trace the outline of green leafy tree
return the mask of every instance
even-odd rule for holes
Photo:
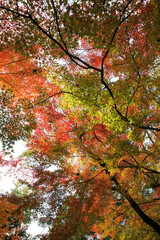
[[[21,139],[25,141],[27,137],[31,131],[35,126],[36,122],[33,114],[32,111],[27,111],[24,107],[29,105],[29,102],[26,101],[22,99],[23,100],[15,100],[15,98],[12,92],[12,90],[8,89],[4,86],[3,86],[0,91],[0,138],[2,142],[3,150],[7,153],[9,153],[13,146],[16,141]]]
[[[46,95],[39,103],[35,104],[34,113],[37,118],[37,127],[27,140],[33,155],[29,158],[30,168],[34,170],[36,181],[32,184],[26,183],[34,192],[20,200],[31,199],[25,201],[26,207],[32,206],[36,212],[44,213],[45,217],[40,218],[41,222],[51,226],[48,235],[41,237],[45,239],[71,239],[84,236],[93,231],[101,236],[116,239],[136,239],[147,235],[148,239],[158,239],[160,231],[158,212],[159,188],[159,112],[159,77],[158,73],[159,65],[159,44],[157,31],[159,24],[158,17],[159,6],[157,1],[134,0],[122,1],[44,1],[5,1],[0,5],[2,26],[2,47],[14,46],[17,51],[21,51],[26,57],[31,56],[37,60],[49,74],[45,84],[52,81],[55,91]],[[54,165],[61,169],[53,172],[45,170],[49,167]],[[44,202],[48,203],[44,211]]]

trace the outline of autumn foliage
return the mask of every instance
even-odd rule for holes
[[[0,4],[1,11],[2,31],[0,61],[1,119],[6,119],[1,125],[1,137],[5,150],[9,151],[10,147],[16,140],[27,139],[28,150],[17,160],[12,159],[11,170],[15,168],[16,176],[19,180],[19,184],[16,189],[11,195],[6,197],[22,207],[25,214],[29,212],[32,219],[38,220],[41,225],[48,228],[48,234],[37,235],[38,239],[74,240],[87,239],[87,237],[106,239],[159,239],[160,229],[159,207],[160,193],[159,176],[160,172],[159,157],[160,138],[159,77],[159,34],[157,30],[159,26],[159,1],[155,0],[95,1],[57,1],[50,0],[44,1],[5,1]]]
[[[22,231],[21,224],[24,219],[24,215],[22,210],[16,205],[12,203],[8,202],[8,200],[4,198],[5,199],[1,199],[0,204],[0,214],[1,212],[0,219],[0,236],[2,240],[9,239],[16,240],[20,239],[20,235]]]

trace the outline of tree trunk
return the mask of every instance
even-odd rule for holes
[[[127,190],[122,187],[114,176],[110,178],[115,184],[117,188],[117,189],[122,196],[126,199],[127,199],[131,206],[143,221],[151,227],[158,233],[160,234],[160,225],[151,218],[146,215],[134,200],[129,194]],[[106,169],[106,173],[108,174],[109,173]]]

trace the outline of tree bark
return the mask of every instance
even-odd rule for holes
[[[131,206],[143,221],[151,227],[158,233],[160,234],[160,225],[151,218],[145,214],[142,210],[134,200],[129,194],[127,190],[122,187],[117,180],[115,176],[114,176],[110,178],[115,184],[119,193],[129,202]],[[108,174],[108,172],[106,169],[106,173]]]

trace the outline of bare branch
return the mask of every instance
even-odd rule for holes
[[[101,173],[105,171],[105,169],[104,169],[101,171],[93,177],[83,182],[83,183],[87,183],[94,179],[101,174]]]

